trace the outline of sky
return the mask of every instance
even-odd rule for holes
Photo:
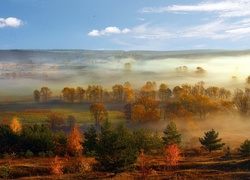
[[[219,49],[238,50],[249,49],[250,45],[250,0],[185,0],[128,0],[124,1],[114,0],[9,0],[1,0],[0,7],[0,49],[78,49],[101,50],[152,50],[163,51],[180,50],[203,49]]]

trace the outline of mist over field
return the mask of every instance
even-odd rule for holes
[[[8,96],[31,95],[34,89],[39,89],[43,86],[48,86],[57,95],[65,86],[74,87],[80,86],[85,87],[89,85],[101,85],[108,90],[115,84],[122,84],[126,81],[130,81],[134,89],[139,88],[147,81],[155,81],[159,85],[165,83],[171,88],[177,85],[181,85],[185,83],[193,84],[199,81],[204,81],[206,86],[212,85],[217,86],[222,86],[233,89],[238,88],[243,88],[245,80],[248,75],[248,71],[250,54],[250,50],[240,51],[205,50],[193,51],[101,51],[73,50],[0,50],[0,82],[1,86],[0,91],[0,97]],[[176,68],[180,66],[187,66],[188,72],[176,72]],[[203,74],[196,73],[198,67],[202,68],[207,72]],[[130,63],[129,68],[124,65]]]

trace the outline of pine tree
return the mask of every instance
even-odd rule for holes
[[[163,140],[165,145],[168,146],[174,144],[178,145],[179,147],[181,143],[181,134],[179,133],[175,123],[171,121],[167,126],[164,131],[164,137],[162,137]]]
[[[239,149],[240,154],[243,156],[250,156],[250,140],[246,139],[241,145]]]
[[[135,144],[132,132],[123,125],[118,125],[116,129],[112,126],[110,122],[106,121],[102,127],[101,128],[101,132],[99,138],[97,152],[97,159],[106,171],[119,172],[125,171],[132,168],[137,159],[138,154],[138,150]]]
[[[88,130],[84,132],[84,140],[83,144],[84,150],[84,154],[91,155],[95,155],[97,147],[97,141],[98,135],[96,130],[94,126],[95,125],[91,125]]]
[[[219,150],[226,144],[224,143],[220,143],[222,139],[218,139],[219,134],[217,131],[216,133],[214,129],[211,129],[213,130],[204,133],[204,138],[199,138],[200,143],[201,143],[203,148],[209,151],[210,154],[213,150]]]

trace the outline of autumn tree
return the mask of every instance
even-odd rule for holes
[[[172,93],[175,99],[177,99],[182,95],[183,91],[183,90],[180,86],[176,86],[173,88],[173,92]]]
[[[229,99],[231,96],[231,91],[226,89],[222,87],[222,88],[219,89],[218,95],[219,99]]]
[[[85,95],[86,91],[81,87],[77,87],[76,90],[76,98],[78,101],[78,102],[82,103],[84,101],[85,97]]]
[[[141,95],[147,97],[155,99],[156,97],[156,83],[154,82],[149,81],[147,82],[146,83],[146,84],[142,86],[140,93]]]
[[[209,97],[209,98],[213,100],[217,100],[219,96],[219,89],[220,91],[219,87],[213,86],[211,86],[205,89],[205,95]]]
[[[46,122],[47,122],[49,126],[52,131],[56,131],[59,130],[64,122],[64,120],[62,116],[58,114],[54,113],[52,113],[48,115],[47,118]]]
[[[246,115],[248,113],[249,109],[249,103],[248,103],[250,99],[250,97],[240,89],[236,89],[234,93],[234,96],[233,101],[241,115]]]
[[[40,95],[43,102],[46,102],[52,95],[52,91],[47,87],[42,87],[40,91]]]
[[[161,84],[158,91],[158,95],[159,99],[163,101],[166,100],[170,99],[171,95],[172,95],[172,91],[170,90],[166,84]]]
[[[176,144],[172,144],[168,146],[163,147],[165,148],[164,149],[163,155],[166,165],[171,167],[172,166],[176,166],[178,163],[181,157],[181,155],[180,157],[181,152],[179,148]]]
[[[136,104],[132,106],[131,115],[131,119],[134,121],[139,122],[143,122],[145,120],[146,112],[145,107],[143,105],[139,104]]]
[[[17,117],[14,117],[10,125],[10,127],[12,130],[14,132],[19,134],[21,132],[22,128],[22,126],[18,120]]]
[[[91,115],[94,119],[96,125],[98,125],[104,121],[107,120],[108,116],[107,110],[105,108],[104,104],[100,103],[95,103],[90,106],[90,111]]]
[[[124,89],[123,85],[117,84],[112,87],[113,93],[114,98],[118,101],[124,100],[123,99],[124,93]]]
[[[199,138],[200,143],[201,143],[203,148],[209,151],[210,154],[213,150],[218,150],[222,149],[222,148],[225,144],[226,143],[221,143],[222,138],[218,138],[219,134],[217,131],[216,133],[214,129],[213,129],[209,131],[204,133],[204,137],[203,138]]]
[[[195,96],[194,94],[194,104],[193,102],[194,107],[194,111],[198,113],[200,119],[205,119],[207,114],[213,112],[211,111],[215,111],[217,108],[216,104],[213,102],[206,96],[200,94],[196,94]]]
[[[155,121],[159,120],[160,117],[158,108],[158,104],[156,100],[152,98],[150,98],[146,96],[139,96],[141,97],[137,98],[132,108],[132,112],[131,116],[132,120],[139,121]]]
[[[164,136],[162,137],[163,141],[163,143],[167,146],[174,144],[176,144],[176,145],[180,146],[181,142],[181,134],[179,133],[175,123],[171,121],[172,122],[168,123],[164,131]]]
[[[99,85],[93,85],[92,87],[90,84],[86,90],[86,96],[88,101],[93,102],[101,101],[103,96],[103,87]]]
[[[63,95],[63,99],[67,102],[72,103],[74,103],[76,96],[76,90],[73,88],[66,87],[61,91]]]
[[[36,90],[33,92],[33,95],[35,102],[40,102],[40,98],[41,96],[40,91]]]
[[[124,88],[124,99],[126,102],[130,102],[133,101],[134,97],[134,90],[129,88]]]
[[[83,148],[82,143],[83,142],[83,138],[81,134],[77,125],[75,124],[71,130],[68,135],[68,139],[67,150],[68,154],[72,156],[78,156],[82,155]]]

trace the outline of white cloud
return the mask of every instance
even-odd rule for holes
[[[22,25],[23,24],[22,20],[18,19],[14,17],[7,17],[9,18],[4,19],[6,18],[0,18],[0,28],[7,27],[14,27],[16,28]]]
[[[87,34],[90,36],[99,36],[104,35],[119,34],[123,34],[130,33],[131,31],[130,29],[126,28],[122,30],[115,26],[109,26],[111,27],[106,27],[106,28],[100,31],[98,30],[93,30]]]
[[[250,10],[249,12],[250,6],[250,1],[248,0],[223,0],[219,1],[204,1],[201,3],[193,5],[176,5],[161,7],[145,7],[139,10],[139,12],[144,13],[162,13],[167,12],[180,13],[201,12],[214,12],[219,13],[220,18],[221,17],[234,17],[249,16],[250,14]]]
[[[93,30],[87,34],[90,36],[100,36],[101,35],[99,31],[97,30]]]

